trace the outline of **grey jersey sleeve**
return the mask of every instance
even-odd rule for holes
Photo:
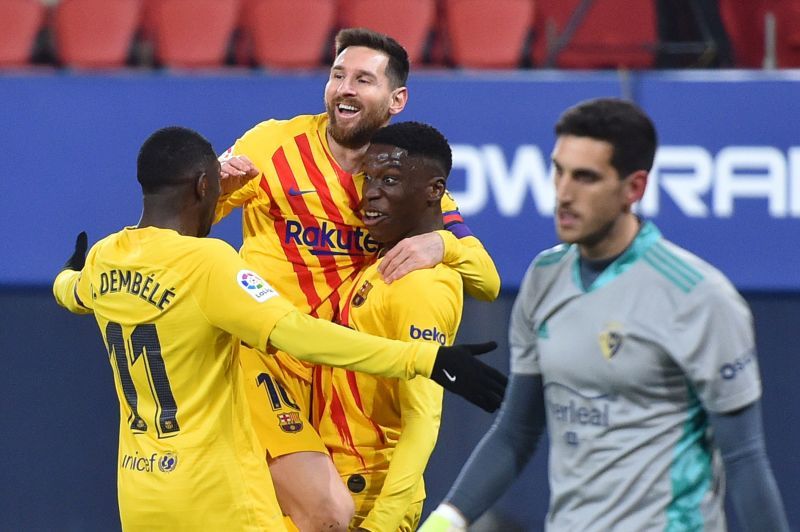
[[[519,475],[533,454],[546,425],[542,380],[540,376],[512,374],[504,401],[499,414],[493,425],[472,453],[444,501],[458,509],[469,522],[473,522],[496,502]]]
[[[512,308],[509,327],[510,369],[512,373],[527,374],[540,374],[539,360],[536,345],[537,341],[533,313],[535,298],[534,282],[535,276],[535,260],[527,270]]]
[[[756,356],[752,315],[746,303],[729,282],[717,272],[709,272],[707,278],[693,290],[678,313],[674,325],[672,337],[667,339],[671,353],[676,362],[683,370],[706,409],[711,412],[722,413],[738,409],[760,398],[761,386]]]

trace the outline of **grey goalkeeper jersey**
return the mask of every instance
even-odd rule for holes
[[[718,269],[664,239],[654,224],[645,222],[631,246],[586,289],[581,286],[577,246],[560,245],[539,255],[529,267],[512,312],[510,335],[512,373],[542,375],[550,441],[549,474],[551,497],[546,529],[553,531],[725,531],[724,504],[724,480],[721,461],[713,446],[706,412],[725,413],[747,405],[760,397],[761,387],[755,352],[752,318],[747,304]]]

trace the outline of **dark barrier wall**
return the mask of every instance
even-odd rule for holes
[[[95,322],[91,317],[74,316],[56,306],[48,289],[0,290],[0,313],[5,317],[0,336],[0,350],[5,364],[0,379],[3,437],[0,444],[2,496],[0,506],[0,530],[110,531],[119,529],[116,499],[115,473],[118,409],[110,368]],[[795,339],[800,332],[800,295],[750,294],[748,298],[755,315],[764,392],[763,403],[769,454],[793,525],[800,527],[800,460],[796,457],[800,436],[800,394],[797,387],[800,365]],[[447,396],[440,438],[426,474],[429,495],[426,514],[441,500],[474,446],[489,426],[493,417],[473,408],[459,398]],[[513,521],[503,525],[503,530],[540,530],[547,503],[544,444],[520,480],[510,487],[495,511]],[[480,341],[495,337],[502,346],[488,361],[507,371],[506,328],[513,296],[506,294],[494,305],[468,300],[458,341]]]

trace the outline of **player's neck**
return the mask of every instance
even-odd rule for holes
[[[164,229],[170,229],[175,231],[182,235],[189,236],[199,236],[199,231],[198,216],[192,212],[189,212],[185,209],[176,209],[174,199],[170,198],[154,197],[149,197],[145,196],[144,205],[140,219],[136,228],[154,227]]]
[[[331,154],[338,165],[346,172],[353,174],[358,173],[361,169],[361,165],[364,155],[369,147],[369,143],[357,148],[348,148],[336,142],[331,135],[329,131],[326,131],[326,136]]]
[[[600,261],[612,257],[617,256],[627,249],[636,237],[640,228],[640,220],[634,213],[628,213],[617,219],[613,225],[609,227],[605,235],[597,242],[590,244],[582,243],[579,247],[581,256],[592,261]]]

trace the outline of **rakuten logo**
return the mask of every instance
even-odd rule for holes
[[[658,215],[662,202],[667,196],[685,216],[693,218],[728,218],[734,216],[736,200],[762,200],[770,216],[776,218],[800,218],[800,147],[790,147],[786,153],[772,146],[726,146],[714,155],[702,146],[663,146],[658,150],[645,195],[638,210],[648,218]],[[537,212],[543,216],[552,216],[555,203],[548,153],[544,154],[537,145],[521,145],[516,148],[512,159],[508,161],[500,145],[489,144],[481,146],[453,145],[453,173],[464,172],[464,190],[451,190],[463,215],[479,214],[493,198],[500,216],[513,217],[519,216],[528,197],[532,198]]]
[[[304,227],[299,221],[289,220],[286,224],[286,231],[284,240],[287,244],[293,242],[297,245],[312,248],[311,253],[315,255],[363,255],[367,253],[372,254],[377,252],[379,244],[370,237],[365,229],[361,228],[346,229],[346,230],[336,228],[335,225],[324,222],[319,226]]]
[[[410,327],[410,338],[415,340],[419,339],[431,341],[432,340],[442,345],[445,345],[447,340],[445,332],[438,331],[436,327],[429,329],[421,329],[412,324]]]

